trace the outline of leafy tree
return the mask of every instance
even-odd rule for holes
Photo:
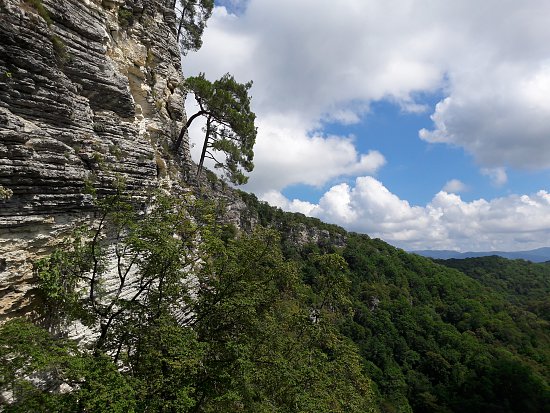
[[[182,52],[185,56],[188,51],[197,51],[202,45],[202,35],[206,26],[206,22],[211,16],[214,5],[214,0],[178,0],[182,10],[178,10],[179,14],[177,22],[178,29],[177,32],[177,39],[181,47]]]
[[[550,351],[547,320],[527,310],[546,297],[546,268],[491,260],[462,262],[472,277],[392,247],[382,241],[355,234],[258,203],[254,197],[244,198],[257,212],[262,223],[278,229],[257,228],[251,235],[216,223],[215,207],[189,200],[157,196],[147,213],[138,214],[118,196],[104,199],[98,224],[80,229],[67,244],[36,267],[44,307],[58,316],[45,319],[52,325],[68,318],[80,321],[97,334],[87,350],[27,323],[11,322],[0,328],[0,395],[6,411],[267,412],[372,412],[379,404],[381,412],[546,412],[550,404],[549,371]],[[345,240],[345,244],[292,244],[290,232],[303,226],[326,230],[330,240]],[[68,386],[72,392],[54,391]]]
[[[181,269],[192,265],[198,258],[193,252],[198,222],[192,222],[187,212],[191,205],[186,199],[176,199],[158,195],[150,213],[140,221],[129,200],[118,194],[99,201],[100,215],[96,225],[79,228],[68,243],[36,264],[36,275],[38,282],[38,294],[44,307],[42,313],[48,315],[47,325],[51,327],[63,320],[69,321],[78,320],[93,330],[99,328],[99,335],[93,346],[96,352],[107,352],[114,355],[114,362],[118,361],[121,349],[126,348],[132,340],[126,325],[131,320],[139,324],[145,318],[153,319],[161,316],[166,302],[177,293],[181,312],[189,302],[188,292],[181,291],[188,273],[183,273]]]
[[[311,295],[309,288],[302,284],[296,266],[283,258],[279,245],[279,236],[272,230],[259,229],[250,237],[240,237],[227,245],[220,244],[211,251],[210,256],[219,258],[209,262],[203,267],[204,289],[198,296],[201,303],[197,307],[196,332],[207,344],[209,356],[204,361],[204,369],[199,380],[197,411],[235,411],[369,412],[375,409],[370,381],[363,375],[358,355],[353,344],[338,332],[333,321],[336,316],[313,320],[307,297]],[[330,258],[320,264],[327,267],[327,271],[334,271],[341,264]],[[324,298],[330,285],[319,287]],[[219,389],[226,389],[220,395]]]
[[[323,321],[330,320],[333,307],[344,311],[350,300],[354,318],[340,318],[336,323],[340,331],[355,342],[359,348],[366,371],[375,384],[382,412],[487,412],[548,411],[550,351],[548,329],[548,264],[537,264],[493,258],[440,263],[462,269],[468,275],[437,265],[425,258],[406,253],[365,235],[353,234],[303,216],[284,212],[259,201],[252,195],[239,193],[250,210],[257,214],[259,222],[278,229],[282,235],[285,255],[298,262],[303,279],[315,293],[308,301],[314,310],[323,302],[329,302],[319,318]],[[325,234],[330,243],[301,244],[292,240],[292,234],[298,229],[302,232]],[[323,266],[315,255],[322,251],[341,253],[348,266],[342,279],[331,254],[322,255]],[[331,296],[323,294],[324,285],[338,287]]]
[[[224,169],[229,180],[236,184],[244,184],[249,179],[244,175],[244,171],[249,172],[253,169],[253,149],[257,133],[255,125],[255,114],[251,111],[249,91],[253,82],[242,84],[235,81],[233,76],[226,74],[212,83],[202,73],[198,76],[187,78],[185,84],[186,88],[193,94],[200,110],[189,117],[180,134],[175,144],[175,150],[177,151],[187,130],[195,119],[203,115],[206,119],[205,135],[197,176],[200,176],[205,158],[213,159],[216,167]],[[217,159],[214,151],[223,153],[225,160]]]
[[[341,255],[332,252],[332,254],[312,255],[309,258],[315,266],[315,274],[312,280],[312,289],[315,294],[312,307],[313,312],[312,316],[316,322],[323,318],[332,318],[334,314],[340,311],[344,313],[349,311],[351,307],[349,274],[347,272],[347,263]]]
[[[68,242],[37,266],[40,296],[47,311],[57,312],[58,316],[47,319],[51,327],[65,319],[75,320],[87,326],[91,333],[86,349],[27,322],[15,321],[0,328],[0,395],[7,395],[5,411],[206,412],[291,412],[374,412],[376,408],[371,382],[364,374],[355,344],[338,332],[337,321],[349,316],[338,309],[345,306],[345,264],[339,256],[316,257],[320,275],[314,290],[303,284],[297,266],[283,257],[277,232],[260,228],[250,235],[226,232],[226,226],[216,224],[211,207],[200,203],[164,197],[157,194],[147,213],[140,215],[119,195],[103,200],[98,222],[80,230]],[[312,320],[313,309],[322,310],[322,317]],[[329,291],[336,286],[338,294]]]
[[[45,330],[32,324],[28,321],[15,319],[8,322],[0,328],[0,399],[3,412],[78,412],[87,411],[120,412],[135,411],[135,394],[131,378],[120,373],[110,359],[102,355],[94,357],[71,342],[53,336]]]

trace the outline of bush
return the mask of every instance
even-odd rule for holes
[[[52,25],[52,20],[50,16],[48,11],[45,8],[42,2],[42,0],[24,0],[25,2],[26,3],[36,10],[37,13],[45,20],[48,25]]]
[[[118,20],[121,27],[126,28],[132,25],[134,21],[134,19],[133,12],[130,10],[122,8],[118,8]]]
[[[70,59],[69,54],[67,50],[67,47],[63,41],[56,35],[52,35],[50,39],[52,43],[53,48],[56,58],[59,63],[63,64],[67,63]]]

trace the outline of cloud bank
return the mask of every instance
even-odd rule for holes
[[[290,201],[281,195],[272,192],[265,199],[271,203],[287,210],[304,213],[342,226],[349,230],[368,234],[373,237],[379,237],[393,244],[409,250],[428,249],[495,250],[529,249],[546,245],[550,236],[550,193],[542,190],[532,195],[512,195],[487,201],[483,199],[467,202],[463,201],[459,195],[440,190],[426,206],[413,206],[390,191],[379,181],[372,177],[366,176],[356,178],[354,186],[343,184],[335,185],[323,195],[318,204],[305,203],[297,200]]]
[[[388,190],[383,183],[372,177],[391,158],[365,142],[366,136],[337,135],[324,132],[326,123],[354,124],[364,118],[373,102],[390,101],[406,112],[419,113],[431,110],[432,126],[418,131],[418,137],[426,143],[461,147],[472,156],[480,170],[496,187],[506,188],[509,170],[544,170],[550,168],[550,49],[549,1],[544,0],[497,0],[444,2],[439,0],[342,0],[336,3],[322,0],[227,0],[224,7],[216,7],[205,34],[203,49],[185,59],[184,68],[190,75],[204,70],[211,80],[231,71],[239,81],[253,80],[253,107],[258,116],[259,133],[255,150],[255,169],[246,188],[287,209],[311,214],[410,248],[502,248],[519,249],[546,244],[550,224],[540,211],[548,212],[546,191],[528,195],[512,195],[496,199],[465,202],[456,194],[468,189],[462,182],[449,180],[443,189],[426,206],[413,206]],[[315,204],[298,200],[289,201],[280,194],[284,188],[296,184],[333,187]],[[436,92],[444,97],[433,109],[425,105],[421,97]],[[355,185],[335,184],[342,177],[356,177]],[[357,149],[360,140],[368,149],[364,152]]]
[[[550,168],[550,43],[544,40],[550,38],[550,26],[547,21],[550,5],[546,0],[485,0],[481,6],[478,1],[443,2],[436,0],[343,0],[336,5],[332,2],[313,0],[250,0],[241,16],[232,15],[223,7],[216,8],[205,36],[203,50],[186,61],[187,70],[193,72],[208,68],[208,75],[215,78],[229,71],[242,80],[254,79],[254,106],[260,116],[276,116],[281,122],[271,124],[283,128],[275,135],[272,127],[269,137],[259,137],[273,145],[284,146],[286,118],[303,132],[295,137],[298,146],[325,120],[349,123],[359,120],[373,100],[390,99],[406,110],[415,111],[426,109],[415,101],[415,94],[443,89],[447,96],[437,105],[433,114],[433,128],[419,131],[419,136],[427,142],[451,144],[465,148],[484,167]]]

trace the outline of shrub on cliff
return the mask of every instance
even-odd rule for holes
[[[82,228],[60,249],[37,265],[37,277],[45,313],[57,315],[48,319],[51,330],[69,320],[85,325],[91,332],[86,348],[80,348],[73,343],[26,322],[16,321],[6,324],[0,331],[0,394],[5,395],[5,411],[36,411],[243,412],[366,412],[375,410],[370,380],[363,375],[359,356],[353,343],[338,332],[337,323],[349,315],[340,309],[348,306],[341,296],[346,291],[345,264],[340,256],[332,256],[316,259],[320,281],[312,288],[303,283],[297,267],[283,257],[277,232],[260,228],[251,235],[228,233],[216,222],[212,207],[187,199],[175,199],[157,195],[150,211],[142,216],[118,195],[101,201],[101,212],[95,224]]]

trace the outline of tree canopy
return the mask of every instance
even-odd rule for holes
[[[197,51],[202,45],[202,35],[206,26],[206,22],[211,16],[214,5],[214,0],[178,0],[181,7],[177,21],[177,39],[180,45],[183,54],[185,55],[190,51]]]
[[[366,412],[543,413],[550,407],[550,349],[546,314],[547,266],[490,258],[451,263],[472,276],[405,252],[369,236],[352,234],[302,215],[285,213],[257,200],[253,195],[243,196],[250,212],[259,224],[247,234],[218,222],[218,206],[191,197],[179,199],[156,194],[146,212],[138,212],[117,195],[101,200],[98,221],[79,229],[57,250],[36,265],[38,322],[55,334],[19,319],[0,326],[0,403],[4,412],[285,412]],[[76,345],[61,334],[66,321],[77,322],[90,330],[86,344]],[[309,234],[309,241],[296,242],[296,234]]]
[[[351,307],[352,317],[339,322],[340,332],[352,339],[359,348],[364,366],[376,386],[381,411],[385,413],[433,412],[480,413],[548,412],[550,404],[550,342],[548,318],[548,264],[538,264],[495,258],[443,261],[447,265],[462,269],[467,274],[435,264],[429,259],[404,252],[378,239],[346,232],[342,228],[325,224],[299,214],[284,212],[258,200],[255,196],[240,192],[251,213],[256,212],[260,224],[278,228],[282,235],[282,246],[286,256],[299,263],[303,279],[314,290],[320,285],[332,285],[339,298],[336,302]],[[335,252],[341,254],[347,264],[344,281],[327,270],[327,266],[318,268],[318,255],[326,257]],[[296,234],[310,234],[311,243],[296,242]],[[319,291],[317,299],[325,300]],[[334,301],[328,308],[336,308]]]
[[[282,256],[278,233],[261,227],[251,234],[224,236],[224,225],[216,224],[213,206],[195,200],[168,198],[159,194],[146,215],[141,217],[120,197],[110,197],[101,204],[100,223],[83,227],[54,253],[37,264],[36,273],[42,315],[54,314],[59,317],[40,319],[41,323],[56,332],[64,322],[76,321],[90,330],[85,347],[22,320],[11,321],[0,328],[0,403],[4,412],[270,412],[353,413],[374,412],[376,405],[371,382],[364,374],[355,344],[338,332],[337,323],[348,316],[334,305],[340,299],[331,292],[331,285],[338,284],[345,292],[345,264],[341,257],[332,255],[315,260],[323,280],[312,289],[303,283],[296,265]],[[315,321],[310,317],[314,307],[319,315]]]
[[[197,112],[190,116],[181,131],[174,148],[178,150],[185,133],[195,119],[201,116],[206,117],[205,135],[197,176],[200,176],[205,159],[210,157],[215,163],[215,167],[224,169],[227,177],[233,184],[245,184],[248,179],[244,172],[251,172],[254,166],[253,161],[254,154],[253,149],[258,131],[255,125],[255,116],[250,107],[251,98],[248,92],[252,85],[252,81],[242,84],[237,82],[232,75],[226,74],[216,81],[212,82],[206,79],[203,72],[197,76],[186,78],[185,85],[187,91],[193,94],[199,108]],[[223,155],[224,159],[218,157]]]

